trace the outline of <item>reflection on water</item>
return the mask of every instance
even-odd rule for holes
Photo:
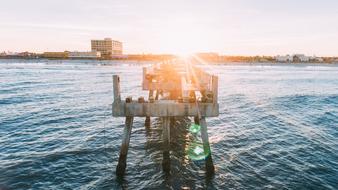
[[[176,118],[171,125],[171,175],[165,175],[161,168],[162,159],[161,120],[152,117],[152,125],[148,128],[144,126],[144,118],[135,118],[127,161],[128,165],[125,177],[117,180],[114,172],[117,162],[123,129],[124,118],[111,118],[112,86],[112,74],[120,74],[122,96],[133,95],[134,97],[147,96],[147,92],[141,92],[142,66],[104,66],[76,63],[46,64],[41,62],[28,64],[22,63],[0,63],[0,186],[6,186],[12,189],[128,189],[179,189],[183,188],[202,189],[335,189],[338,185],[338,125],[338,66],[247,66],[206,66],[219,76],[220,83],[219,92],[220,116],[216,118],[207,118],[208,129],[213,159],[216,171],[214,177],[206,178],[203,156],[200,149],[200,138],[198,126],[194,125],[189,118]]]

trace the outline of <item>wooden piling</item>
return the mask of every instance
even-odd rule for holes
[[[150,125],[151,121],[149,116],[146,116],[145,123],[145,127],[150,127]]]
[[[154,96],[153,98],[154,91],[153,90],[149,90],[149,94],[148,99],[149,102],[153,102]],[[151,116],[146,116],[145,123],[145,127],[150,127],[151,122],[150,117]]]
[[[214,172],[214,168],[211,151],[209,142],[207,128],[206,121],[204,116],[203,115],[200,119],[201,133],[201,135],[203,143],[204,152],[206,155],[205,162],[207,173],[208,174],[213,174]]]
[[[120,79],[118,75],[113,75],[113,88],[114,98],[114,102],[121,102],[120,89]]]
[[[212,85],[213,99],[213,103],[216,104],[217,104],[218,100],[218,76],[213,75],[212,78]]]
[[[149,100],[153,98],[154,90],[149,90],[149,94],[148,99]]]
[[[159,98],[160,93],[159,90],[156,90],[155,100],[158,100]]]
[[[122,143],[120,152],[118,164],[116,169],[116,173],[119,177],[120,176],[124,175],[126,167],[126,162],[129,145],[131,133],[133,121],[133,117],[127,116],[129,117],[126,117],[124,130]]]
[[[164,172],[170,172],[170,117],[162,117],[162,121],[163,131],[162,130],[163,138],[162,136],[163,142],[163,156],[162,167]]]
[[[200,120],[198,116],[195,116],[194,119],[194,123],[198,125],[200,124],[199,120]]]

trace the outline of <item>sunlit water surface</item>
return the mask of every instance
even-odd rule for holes
[[[32,63],[22,63],[1,61],[0,66],[0,184],[11,189],[161,189],[180,189],[184,187],[218,189],[337,189],[338,185],[338,66],[296,66],[292,65],[276,66],[267,65],[255,66],[245,65],[209,66],[204,67],[219,76],[219,97],[220,117],[207,119],[212,155],[216,169],[215,176],[206,178],[204,160],[194,161],[187,156],[187,149],[192,142],[192,136],[188,129],[191,122],[187,119],[177,120],[172,130],[171,175],[165,175],[161,169],[162,154],[161,145],[161,127],[159,119],[152,118],[152,127],[147,131],[144,126],[144,118],[136,118],[133,127],[127,163],[127,171],[124,179],[117,179],[115,173],[123,129],[124,118],[111,118],[112,88],[112,74],[119,74],[121,78],[122,96],[132,95],[136,98],[147,93],[141,92],[142,66],[115,63],[117,66],[104,66],[72,62]]]

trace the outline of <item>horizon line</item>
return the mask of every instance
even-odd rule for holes
[[[200,51],[202,52],[197,52],[186,54],[184,55],[186,56],[198,54],[216,54],[219,56],[236,56],[253,57],[258,56],[265,57],[263,56],[272,57],[276,56],[299,55],[311,56],[320,57],[338,57],[338,55],[322,55],[301,53],[299,52],[294,53],[278,54],[234,54],[224,53],[213,51],[206,51],[204,52]],[[0,53],[23,53],[25,52],[38,54],[42,54],[46,52],[90,52],[92,51],[80,50],[73,50],[53,51],[26,51],[28,50],[22,51],[17,51],[5,50],[1,50]],[[129,53],[125,53],[121,55],[166,55],[181,56],[183,55],[179,53],[159,52],[161,53],[147,52],[139,52],[135,53],[131,52]]]

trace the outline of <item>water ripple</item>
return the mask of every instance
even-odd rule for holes
[[[187,149],[194,140],[188,129],[192,121],[188,118],[177,118],[171,127],[171,175],[165,175],[161,170],[162,154],[162,133],[161,120],[153,117],[151,128],[144,127],[144,118],[135,118],[128,157],[128,165],[125,177],[121,179],[116,177],[114,172],[118,158],[122,135],[124,118],[111,118],[112,86],[112,74],[119,74],[121,78],[122,96],[132,95],[146,97],[147,93],[141,91],[142,68],[138,66],[99,66],[100,62],[82,63],[72,62],[66,63],[43,62],[37,63],[0,63],[0,185],[15,189],[178,189],[185,187],[197,189],[336,189],[338,185],[338,77],[338,66],[306,67],[282,66],[213,66],[212,70],[219,74],[220,84],[219,94],[220,108],[220,117],[207,119],[212,154],[216,170],[215,176],[207,178],[203,160],[192,161],[187,154]]]

